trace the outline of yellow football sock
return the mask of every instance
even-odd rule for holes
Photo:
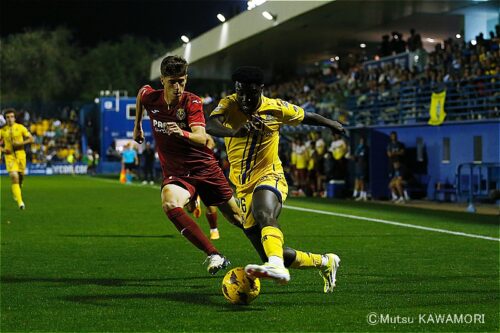
[[[296,250],[296,256],[295,260],[291,263],[290,267],[293,268],[297,269],[310,268],[317,268],[321,267],[322,261],[322,255],[320,254],[316,254],[308,252],[301,252],[303,251]]]
[[[283,248],[284,238],[283,234],[280,229],[271,226],[267,226],[262,229],[261,234],[262,238],[261,239],[262,244],[267,257],[276,256],[283,259]]]
[[[19,206],[23,201],[22,198],[21,189],[19,184],[12,184],[11,188],[12,190],[13,195],[15,199]]]

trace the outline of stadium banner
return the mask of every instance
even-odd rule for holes
[[[429,112],[430,118],[428,124],[433,126],[437,126],[441,125],[444,121],[446,117],[446,113],[444,107],[446,96],[446,91],[439,93],[432,93],[430,107]]]
[[[26,174],[29,175],[71,175],[69,174],[82,175],[87,174],[88,166],[87,164],[81,163],[70,164],[64,163],[54,163],[50,165],[43,163],[38,164],[34,163],[28,163],[26,169]],[[0,175],[7,175],[8,173],[3,163],[0,167]]]

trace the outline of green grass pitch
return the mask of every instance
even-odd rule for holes
[[[23,192],[27,209],[19,212],[11,196],[9,179],[1,176],[1,331],[133,332],[170,331],[233,332],[252,331],[257,332],[398,331],[499,332],[499,240],[480,239],[377,223],[371,221],[284,209],[279,219],[288,246],[319,253],[335,251],[342,259],[334,294],[322,294],[322,279],[315,270],[291,271],[292,279],[286,287],[262,280],[262,293],[250,306],[233,306],[226,302],[221,292],[222,273],[211,277],[203,264],[205,256],[185,241],[166,218],[160,208],[159,189],[146,186],[126,186],[110,180],[67,176],[39,177],[27,177]],[[289,199],[286,205],[386,220],[499,238],[499,216],[480,216],[463,213],[449,213],[376,204],[316,199]],[[243,233],[220,218],[221,239],[215,244],[232,262],[232,268],[259,261]],[[419,322],[420,315],[484,315],[484,323],[457,323]],[[377,318],[392,318],[392,322],[369,325],[366,318],[371,313],[376,313]],[[209,228],[203,216],[198,222],[206,232]],[[399,323],[397,317],[414,319],[412,323]]]

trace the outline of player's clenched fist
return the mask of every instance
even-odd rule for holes
[[[172,134],[176,134],[182,136],[183,136],[183,132],[181,128],[180,128],[176,122],[167,122],[167,134],[171,135]]]
[[[144,133],[142,129],[143,128],[134,127],[133,135],[134,141],[135,141],[140,144],[142,144],[144,141]]]
[[[342,124],[341,123],[337,121],[333,121],[331,128],[331,130],[335,133],[341,134],[345,134],[345,129],[344,129]]]

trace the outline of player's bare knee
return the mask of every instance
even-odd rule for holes
[[[253,214],[254,218],[259,224],[262,228],[267,226],[271,226],[278,227],[278,225],[276,221],[276,219],[271,213],[264,210],[256,210],[258,211],[253,211]]]
[[[162,207],[165,212],[167,212],[173,209],[178,208],[182,208],[177,201],[171,200],[163,200],[162,203]]]
[[[18,184],[19,182],[19,176],[18,174],[13,172],[13,173],[10,174],[11,182],[14,184]]]

